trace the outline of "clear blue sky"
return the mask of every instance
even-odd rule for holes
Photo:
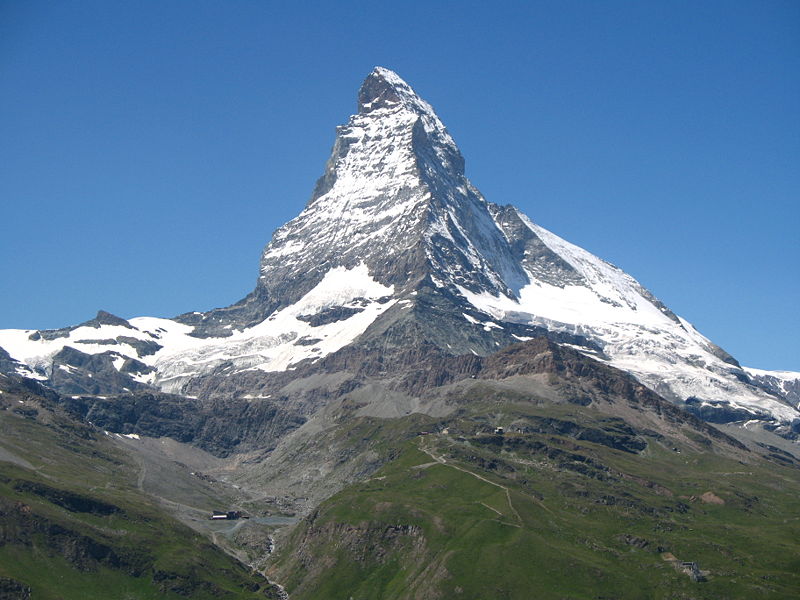
[[[0,328],[53,328],[84,321],[101,308],[124,317],[164,316],[228,305],[253,289],[260,252],[274,229],[301,211],[330,151],[336,127],[354,111],[359,84],[375,64],[394,69],[434,106],[464,152],[468,175],[490,202],[516,204],[538,223],[625,269],[704,333],[749,366],[800,371],[800,267],[800,3],[795,1],[617,2],[372,2],[36,1],[0,0],[0,197],[2,201]]]

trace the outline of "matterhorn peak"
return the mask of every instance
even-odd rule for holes
[[[399,290],[412,291],[422,280],[438,281],[455,292],[456,283],[476,293],[484,291],[508,295],[528,280],[517,263],[502,231],[497,227],[485,201],[464,175],[464,162],[459,149],[434,111],[397,73],[377,66],[367,77],[359,91],[359,112],[338,128],[331,155],[303,213],[277,231],[263,253],[259,283],[260,299],[269,298],[269,310],[295,301],[319,282],[330,268],[343,267],[351,269],[363,262],[371,275],[384,285],[394,285]]]
[[[394,72],[388,69],[378,66],[367,76],[358,93],[358,113],[365,113],[382,108],[391,108],[403,103],[414,104],[414,100],[420,100],[412,88]]]
[[[399,107],[436,118],[432,107],[420,97],[416,93],[397,73],[384,67],[376,66],[363,83],[358,93],[358,111],[360,115],[381,109],[393,109]]]
[[[392,70],[377,65],[367,77],[358,92],[358,114],[353,116],[351,124],[365,118],[402,126],[393,128],[392,136],[415,128],[414,146],[435,147],[434,154],[442,157],[449,168],[455,168],[459,173],[463,173],[463,159],[454,141],[430,104],[421,98],[404,79]]]

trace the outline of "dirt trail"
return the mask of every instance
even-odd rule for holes
[[[146,493],[144,489],[144,482],[147,472],[145,460],[140,457],[137,457],[138,462],[140,467],[138,476],[137,481],[137,486],[140,491]]]
[[[481,505],[501,516],[504,516],[503,513],[496,509],[483,502],[480,502]]]
[[[436,455],[429,449],[420,443],[420,449],[432,458],[437,462],[444,465],[455,469],[470,475],[484,482],[502,489],[505,493],[510,510],[519,522],[519,524],[508,524],[517,527],[521,527],[523,520],[513,505],[510,495],[509,489],[501,484],[492,481],[476,473],[452,463],[448,463],[444,457]]]

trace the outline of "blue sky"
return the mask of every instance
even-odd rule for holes
[[[253,289],[260,252],[274,230],[301,211],[330,151],[335,130],[354,110],[359,84],[375,64],[394,69],[433,105],[463,150],[469,177],[491,202],[516,204],[536,222],[625,269],[671,307],[745,364],[763,368],[799,370],[800,234],[800,2],[494,2],[330,2],[204,1],[54,2],[0,0],[0,197],[2,201],[0,328],[54,328],[87,320],[100,308],[122,316],[164,316],[228,305]]]

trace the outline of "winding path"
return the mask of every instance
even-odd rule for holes
[[[435,455],[431,450],[420,443],[419,448],[438,463],[455,469],[470,475],[484,482],[502,489],[505,493],[509,507],[519,523],[517,524],[508,523],[509,526],[522,527],[523,520],[513,505],[508,487],[490,480],[476,473],[452,463],[448,463],[444,457]],[[500,514],[497,510],[493,509],[485,504],[481,503],[488,508]]]

